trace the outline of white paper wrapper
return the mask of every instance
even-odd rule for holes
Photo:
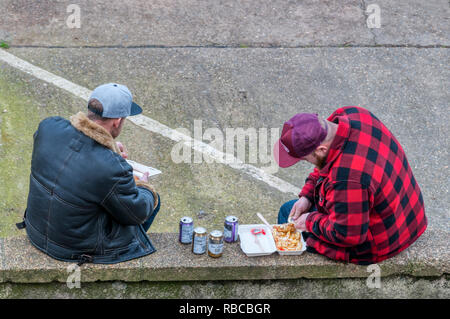
[[[144,165],[131,160],[127,160],[127,161],[133,168],[133,175],[138,176],[136,177],[140,178],[142,177],[144,173],[148,172],[149,173],[149,177],[161,174],[161,171],[152,167],[146,166]]]

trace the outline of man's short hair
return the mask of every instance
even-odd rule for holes
[[[93,98],[88,101],[88,112],[87,117],[91,120],[95,121],[95,120],[100,121],[104,121],[108,118],[105,118],[98,114],[102,114],[103,112],[103,107],[101,103],[101,102],[94,98]]]

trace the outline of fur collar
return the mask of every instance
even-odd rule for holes
[[[77,114],[70,117],[70,121],[72,125],[77,129],[89,137],[108,148],[114,152],[120,154],[116,143],[110,133],[104,128],[95,122],[90,120],[83,112],[78,112]]]
[[[104,128],[98,124],[93,121],[89,120],[87,116],[82,112],[77,113],[77,114],[70,117],[70,121],[73,126],[87,136],[93,139],[102,145],[119,154],[120,156],[120,152],[113,138],[109,132]],[[151,191],[153,195],[154,199],[154,208],[156,208],[158,204],[159,200],[158,194],[150,184],[142,181],[136,181],[136,186],[144,187]]]

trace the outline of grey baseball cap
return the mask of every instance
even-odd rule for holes
[[[99,112],[96,110],[88,108],[91,111],[103,117],[108,118],[120,118],[139,114],[142,112],[142,108],[138,105],[132,101],[132,94],[126,86],[114,83],[110,83],[101,85],[94,89],[90,96],[89,100],[94,98],[98,100],[102,104],[103,108],[103,112]]]

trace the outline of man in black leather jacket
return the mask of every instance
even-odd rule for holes
[[[23,222],[16,225],[20,228],[26,227],[28,238],[35,247],[54,258],[65,261],[104,263],[117,263],[153,253],[155,249],[146,233],[160,208],[159,196],[148,182],[148,173],[140,181],[135,181],[132,168],[125,159],[126,153],[123,145],[113,140],[120,134],[126,116],[140,114],[143,110],[132,101],[132,96],[126,86],[110,83],[98,87],[93,91],[88,103],[88,115],[80,112],[67,120],[60,117],[51,117],[42,121],[34,135],[34,144],[31,165],[30,185],[27,206]]]

